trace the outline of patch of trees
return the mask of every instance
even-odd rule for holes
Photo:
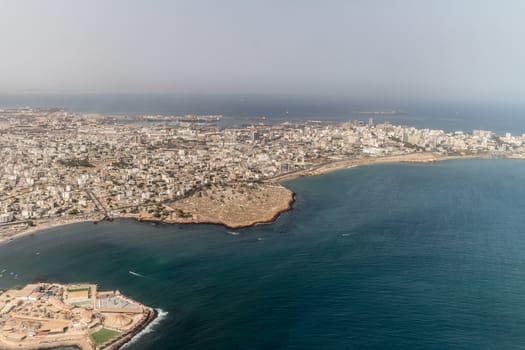
[[[130,168],[132,167],[131,164],[126,161],[122,159],[117,162],[112,162],[111,165],[112,167],[121,169]]]
[[[178,217],[184,218],[188,218],[192,217],[191,213],[184,212],[182,209],[175,209],[175,211]]]
[[[83,158],[85,159],[62,159],[58,160],[58,163],[67,167],[87,167],[91,168],[95,166],[89,162],[87,158]]]

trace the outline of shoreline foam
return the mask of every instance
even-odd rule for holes
[[[5,290],[0,292],[2,306],[6,305],[10,306],[6,313],[10,323],[8,327],[4,327],[0,335],[0,349],[50,349],[68,346],[74,346],[83,350],[116,350],[121,348],[127,343],[131,341],[154,321],[158,315],[157,310],[131,299],[117,291],[99,291],[96,284],[83,283],[63,284],[47,282],[41,282],[27,285],[21,289],[15,289]],[[109,306],[101,303],[97,305],[97,298],[117,297],[125,300],[126,304],[122,303]],[[28,321],[34,323],[37,331],[33,336],[16,336],[25,333],[25,325]],[[116,331],[109,338],[96,340],[94,334],[105,329]],[[89,315],[84,317],[81,311],[69,317],[62,315],[73,307],[78,307]],[[116,323],[118,316],[127,317],[127,323]],[[53,305],[56,310],[46,310],[45,304]],[[18,299],[16,306],[10,302],[13,297]],[[53,332],[45,330],[54,328]],[[130,309],[129,304],[135,305]]]
[[[145,335],[150,333],[154,331],[154,327],[158,325],[160,323],[167,317],[168,313],[167,311],[163,311],[162,309],[155,309],[155,311],[157,315],[155,319],[144,327],[143,329],[134,336],[129,341],[122,345],[120,349],[125,349],[129,346],[133,344]]]

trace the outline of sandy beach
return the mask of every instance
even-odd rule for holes
[[[336,160],[313,166],[312,168],[281,175],[268,180],[266,181],[281,183],[292,180],[299,177],[306,176],[315,176],[324,174],[329,172],[361,165],[384,163],[406,162],[421,163],[426,163],[440,161],[446,158],[433,153],[411,153],[413,154],[399,155],[395,156],[375,157],[359,158],[340,160]]]
[[[19,228],[15,228],[16,233],[6,236],[2,236],[0,239],[0,244],[6,244],[16,239],[26,236],[38,233],[52,228],[57,227],[73,224],[84,222],[91,222],[99,220],[101,217],[101,215],[88,215],[86,216],[81,216],[67,217],[55,219],[37,219],[33,220],[33,226],[24,225]]]

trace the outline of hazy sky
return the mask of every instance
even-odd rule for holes
[[[32,92],[117,92],[164,93],[329,95],[355,97],[387,97],[475,99],[518,99],[525,95],[525,1],[519,0],[434,0],[321,0],[317,1],[281,0],[212,0],[208,1],[146,0],[0,0],[0,93]]]

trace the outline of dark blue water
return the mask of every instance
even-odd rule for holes
[[[74,112],[110,114],[120,115],[155,114],[171,115],[198,114],[221,114],[225,116],[219,126],[237,126],[262,122],[258,117],[265,116],[264,123],[278,123],[286,121],[299,122],[306,120],[331,120],[335,121],[366,120],[371,116],[358,114],[364,111],[378,111],[396,109],[406,113],[399,115],[372,116],[376,122],[388,121],[394,124],[408,125],[420,128],[430,128],[451,131],[461,130],[468,132],[474,129],[491,130],[500,134],[508,132],[519,135],[525,132],[525,103],[516,103],[472,102],[389,100],[357,100],[338,98],[286,96],[211,96],[189,95],[90,94],[27,94],[23,95],[0,95],[0,107],[38,106],[45,107],[62,107]]]
[[[399,164],[364,166],[316,177],[298,179],[286,184],[298,194],[295,209],[281,216],[276,223],[240,230],[239,236],[231,236],[223,227],[206,225],[156,226],[131,221],[65,226],[0,246],[0,267],[19,274],[18,281],[7,275],[0,279],[0,288],[37,280],[66,282],[77,281],[97,281],[102,289],[119,289],[134,298],[167,312],[167,316],[149,333],[130,346],[130,350],[157,349],[524,349],[525,339],[525,162],[509,160],[463,160],[428,164]],[[128,274],[129,269],[142,274],[142,278]]]

